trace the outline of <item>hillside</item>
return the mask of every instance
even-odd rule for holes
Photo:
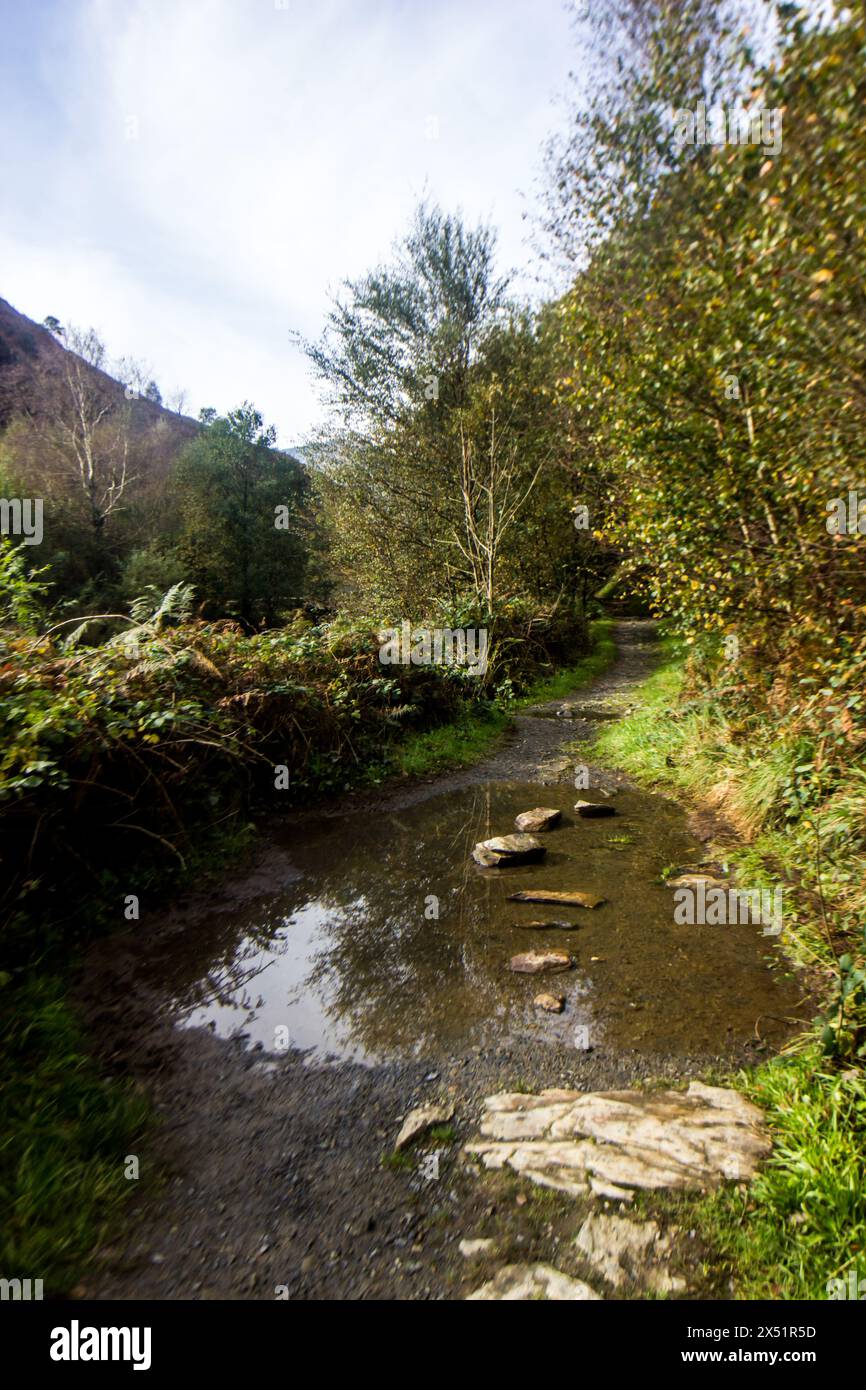
[[[7,301],[0,297],[0,431],[18,414],[39,417],[48,379],[61,377],[68,351],[50,331],[17,310]],[[129,402],[131,433],[140,436],[148,434],[158,427],[167,435],[159,456],[169,458],[199,432],[197,422],[144,398],[134,398]],[[85,363],[87,371],[108,399],[127,405],[124,384],[97,367]]]

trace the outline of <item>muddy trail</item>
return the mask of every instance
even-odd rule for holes
[[[591,740],[600,720],[620,714],[652,666],[655,638],[649,623],[625,620],[617,625],[617,659],[604,677],[569,698],[522,712],[497,753],[469,770],[281,819],[249,869],[134,930],[96,944],[88,958],[80,994],[96,1050],[109,1071],[137,1078],[153,1099],[159,1119],[140,1148],[140,1196],[131,1202],[122,1243],[100,1249],[77,1298],[458,1298],[509,1261],[546,1261],[580,1275],[573,1237],[582,1213],[576,1201],[467,1162],[461,1146],[476,1134],[484,1096],[562,1087],[583,1091],[633,1087],[649,1080],[675,1082],[758,1060],[792,1034],[808,1011],[776,943],[756,926],[676,926],[663,872],[719,856],[719,828],[690,821],[681,807],[591,763]],[[485,870],[470,859],[476,841],[513,832],[516,814],[541,804],[561,812],[541,862]],[[408,1111],[430,1103],[452,1117],[397,1156],[394,1142]],[[538,907],[510,897],[537,888],[583,890],[605,901],[596,909]],[[704,1254],[693,1240],[678,1255],[690,1296],[726,1296],[729,1290],[700,1271]],[[513,955],[548,947],[570,955],[570,969],[534,977],[509,970]],[[613,807],[616,814],[584,820],[573,809],[578,798]],[[533,1003],[540,990],[563,996],[562,1012],[546,1012]],[[466,1259],[459,1242],[482,1238],[494,1243]],[[564,922],[539,932],[528,924],[539,919]]]

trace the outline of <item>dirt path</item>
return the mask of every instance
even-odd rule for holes
[[[98,1050],[110,1070],[137,1078],[153,1098],[161,1121],[140,1146],[141,1195],[131,1202],[124,1242],[102,1250],[76,1296],[86,1298],[461,1298],[479,1283],[479,1270],[457,1248],[462,1237],[493,1236],[499,1257],[562,1262],[565,1239],[581,1215],[574,1202],[547,1192],[524,1193],[518,1179],[499,1174],[481,1176],[461,1159],[461,1144],[475,1132],[482,1098],[496,1091],[566,1086],[584,1090],[630,1085],[644,1077],[695,1075],[698,1059],[620,1053],[603,1047],[585,1053],[524,1038],[376,1065],[315,1062],[294,1053],[267,1056],[201,1028],[176,1029],[147,964],[217,912],[224,913],[298,875],[282,850],[266,845],[257,864],[214,902],[213,894],[189,899],[138,934],[114,937],[93,949],[82,996]],[[551,769],[566,742],[590,735],[594,717],[621,706],[653,665],[652,625],[633,621],[617,624],[618,659],[592,687],[517,718],[512,736],[491,758],[469,770],[361,801],[354,797],[321,813],[328,818],[352,815],[365,806],[378,815],[392,814],[447,791],[505,779],[540,783],[563,775]],[[409,1161],[390,1158],[402,1117],[415,1105],[444,1101],[455,1108],[453,1133],[420,1147]],[[704,1284],[696,1243],[691,1287]],[[600,785],[612,790],[625,780],[604,772]],[[556,711],[573,702],[578,717],[561,717]]]

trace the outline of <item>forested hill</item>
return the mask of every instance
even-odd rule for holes
[[[297,531],[306,476],[305,458],[276,450],[274,431],[265,429],[253,407],[245,405],[224,421],[209,407],[195,420],[182,413],[182,392],[167,407],[149,368],[129,357],[111,358],[98,332],[48,318],[40,325],[0,298],[0,493],[4,498],[36,498],[42,511],[40,554],[49,595],[64,620],[77,614],[125,611],[136,597],[164,592],[183,578],[196,584],[203,601],[211,598],[221,615],[243,615],[252,607],[273,618],[276,611],[254,576],[263,568],[280,568],[284,580],[273,589],[280,599],[296,599],[300,590]],[[274,506],[291,504],[294,517],[291,536],[274,528]],[[221,447],[227,430],[236,449]],[[255,541],[249,523],[254,514],[259,526]]]
[[[72,352],[55,333],[18,311],[6,299],[0,298],[0,430],[19,412],[38,415],[43,411],[46,380],[63,376],[65,360]],[[150,399],[136,381],[118,380],[100,366],[82,359],[94,387],[119,407],[129,403],[132,426],[136,433],[144,434],[159,426],[164,437],[166,455],[178,450],[198,432],[197,422],[188,416],[165,407],[159,399]]]

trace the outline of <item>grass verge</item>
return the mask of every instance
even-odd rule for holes
[[[417,777],[475,763],[489,752],[507,728],[510,720],[506,711],[499,706],[491,705],[477,712],[465,713],[452,723],[437,728],[408,735],[393,751],[393,765],[401,776]]]
[[[476,763],[490,752],[510,723],[510,711],[562,697],[588,684],[604,672],[614,659],[616,649],[612,634],[613,620],[600,619],[590,625],[590,650],[575,664],[537,682],[518,699],[509,699],[506,693],[498,702],[462,714],[453,722],[434,729],[408,735],[394,750],[392,766],[403,776],[422,776]]]
[[[850,786],[835,789],[830,800],[806,813],[790,794],[809,754],[798,741],[779,738],[774,728],[751,725],[746,741],[713,694],[700,699],[684,698],[683,665],[672,643],[664,644],[662,662],[637,695],[638,710],[620,721],[603,726],[592,752],[598,760],[626,771],[639,782],[707,802],[726,816],[743,840],[727,853],[741,881],[757,887],[783,884],[786,891],[784,947],[796,963],[810,966],[825,996],[827,1014],[785,1054],[728,1079],[765,1110],[775,1148],[759,1177],[748,1187],[728,1187],[701,1199],[679,1199],[679,1217],[697,1228],[716,1253],[720,1268],[730,1271],[739,1298],[808,1299],[844,1298],[847,1277],[866,1278],[866,1074],[856,1048],[858,1033],[853,1018],[837,1035],[849,1043],[847,1058],[828,1055],[823,1031],[838,1003],[844,962],[862,922],[863,841],[851,828],[852,811],[860,795],[855,769]]]
[[[590,623],[590,650],[575,665],[562,668],[552,675],[541,679],[530,687],[529,691],[513,703],[512,707],[516,709],[565,697],[596,679],[612,664],[616,654],[616,645],[613,637],[614,623],[612,619],[603,618]]]
[[[0,1143],[0,1201],[3,1211],[0,1257],[2,1278],[43,1279],[45,1296],[66,1292],[134,1183],[125,1176],[125,1163],[145,1125],[149,1106],[130,1084],[102,1080],[85,1050],[80,1030],[66,1001],[61,980],[51,976],[34,977],[14,986],[8,979],[0,992],[4,1045],[0,1058],[0,1090],[3,1094],[3,1128]]]

